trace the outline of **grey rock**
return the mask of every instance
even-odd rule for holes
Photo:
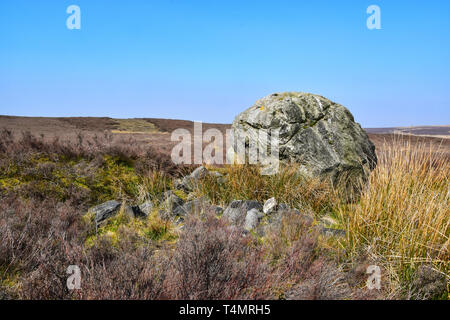
[[[120,208],[123,208],[122,211],[124,214],[131,218],[133,218],[140,215],[139,212],[140,212],[140,211],[137,206],[133,207],[129,205],[126,205]],[[135,211],[134,210],[139,211],[138,213],[137,211],[135,215]]]
[[[204,178],[209,172],[205,167],[201,166],[197,168],[190,174],[191,175],[186,176],[180,181],[176,181],[175,186],[176,188],[185,190],[186,191],[192,191],[195,187],[196,184],[199,180]]]
[[[276,199],[272,197],[273,198],[268,199],[265,203],[263,207],[263,210],[264,214],[269,214],[273,213],[276,209],[277,205],[277,203]]]
[[[299,172],[307,176],[318,177],[330,177],[332,182],[336,184],[343,182],[356,183],[359,179],[366,180],[369,172],[375,168],[377,161],[374,145],[369,139],[367,134],[354,119],[351,113],[343,106],[318,95],[306,93],[289,92],[278,94],[272,94],[257,101],[254,105],[237,116],[233,122],[232,127],[235,140],[239,143],[259,142],[259,130],[269,133],[279,130],[279,160],[287,162],[295,162],[299,164]],[[234,146],[235,157],[241,157]],[[263,161],[271,160],[269,154]]]
[[[253,209],[252,209],[247,212],[244,224],[244,228],[247,230],[252,230],[258,227],[259,224],[261,219],[263,216],[263,214],[255,208]]]
[[[183,217],[179,217],[175,219],[174,224],[178,226],[178,225],[183,224],[185,220],[184,219]]]
[[[113,200],[111,200],[91,208],[89,211],[95,214],[95,220],[97,224],[115,215],[119,212],[121,206],[120,202]]]
[[[222,218],[228,219],[231,223],[235,225],[239,225],[243,223],[246,214],[244,210],[241,210],[241,208],[233,208],[227,207],[224,212],[222,216]]]
[[[152,201],[147,201],[139,205],[139,210],[146,216],[150,215],[154,208],[154,205]]]
[[[287,204],[283,203],[281,203],[278,207],[279,211],[286,211],[290,210],[290,208]]]
[[[185,202],[172,191],[170,190],[165,192],[163,198],[164,198],[164,202],[163,204],[165,209],[168,211],[172,213],[178,209],[178,207],[182,206]]]
[[[222,207],[214,205],[213,205],[209,207],[210,211],[214,213],[214,214],[218,216],[224,213],[222,212],[224,211]]]
[[[263,207],[262,204],[255,200],[244,200],[242,203],[241,207],[245,210],[249,211],[252,209],[256,209],[260,211],[262,211]]]
[[[200,166],[193,171],[190,176],[193,179],[198,180],[204,178],[208,173],[208,171],[205,167],[201,166]]]
[[[234,200],[225,210],[221,218],[225,218],[235,225],[242,226],[244,223],[247,212],[253,209],[258,209],[256,210],[261,211],[263,207],[258,201],[250,200]]]
[[[224,176],[219,172],[215,171],[210,171],[209,174],[214,177],[219,178]]]

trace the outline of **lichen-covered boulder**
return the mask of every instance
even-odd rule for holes
[[[249,141],[259,139],[261,130],[267,132],[273,137],[275,130],[279,132],[278,140],[279,160],[287,162],[295,162],[299,164],[299,171],[309,176],[326,176],[331,178],[334,183],[342,181],[357,181],[367,178],[368,173],[375,168],[377,161],[374,145],[369,139],[367,134],[355,120],[348,109],[321,96],[307,93],[288,92],[279,94],[275,93],[258,100],[254,105],[237,116],[234,121],[232,127],[235,141],[249,145]],[[232,151],[237,152],[236,146]]]

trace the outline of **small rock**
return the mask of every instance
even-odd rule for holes
[[[260,211],[262,211],[263,207],[262,204],[255,200],[245,200],[242,202],[242,206],[241,206],[244,210],[249,211],[254,208]]]
[[[174,224],[178,226],[179,225],[184,223],[184,221],[185,221],[183,217],[178,217],[174,222]]]
[[[150,215],[153,210],[154,206],[154,205],[152,201],[147,201],[138,206],[140,210],[145,216],[146,216]]]
[[[223,209],[222,207],[214,205],[212,205],[211,207],[210,205],[210,210],[215,214],[218,216],[222,214],[224,210]]]
[[[283,203],[281,203],[278,207],[279,211],[289,211],[290,209],[290,208],[287,204]]]
[[[214,177],[219,178],[219,177],[223,177],[223,174],[219,173],[221,172],[215,171],[210,171],[209,174]]]
[[[208,170],[203,166],[199,166],[201,167],[196,168],[190,175],[191,178],[197,180],[204,178],[208,173]]]
[[[261,219],[263,216],[263,214],[256,209],[254,208],[247,212],[247,213],[244,224],[244,228],[247,230],[252,230],[258,227],[259,224]]]
[[[222,216],[222,218],[225,218],[229,220],[232,224],[237,225],[241,223],[245,218],[245,212],[238,207],[236,209],[230,206],[226,208]]]
[[[263,209],[264,214],[269,214],[273,213],[276,209],[277,205],[277,203],[276,199],[272,197],[273,198],[268,199],[265,203]]]
[[[111,200],[96,206],[90,209],[89,211],[95,214],[95,220],[97,224],[117,214],[120,209],[121,205],[121,203],[115,200]]]
[[[164,193],[164,205],[165,209],[172,213],[179,207],[183,205],[184,203],[185,202],[172,191],[170,190]]]
[[[230,204],[225,210],[222,217],[230,220],[232,224],[240,226],[244,223],[247,212],[253,209],[258,209],[256,210],[261,211],[263,207],[258,201],[250,200],[233,200]]]
[[[122,212],[126,215],[131,218],[134,218],[135,217],[135,213],[134,212],[133,207],[129,206],[130,205],[126,205],[122,207],[120,208],[122,208]]]
[[[201,166],[197,168],[189,175],[184,177],[181,181],[177,181],[175,185],[177,189],[182,189],[188,191],[192,191],[194,188],[197,181],[203,178],[207,175],[209,171],[205,168],[205,167]]]

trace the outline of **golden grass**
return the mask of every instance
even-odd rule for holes
[[[332,189],[328,182],[317,179],[307,178],[299,174],[296,166],[292,165],[287,166],[285,165],[281,166],[279,172],[275,175],[261,175],[258,167],[249,165],[230,165],[218,170],[227,177],[222,181],[212,176],[208,176],[198,183],[194,191],[197,197],[205,196],[210,199],[213,203],[222,204],[227,204],[234,200],[248,199],[257,200],[263,203],[271,197],[275,197],[279,203],[284,203],[296,208],[309,209],[319,213],[329,208],[333,194]]]
[[[363,250],[384,265],[386,269],[391,271],[391,279],[398,279],[399,287],[411,280],[414,271],[421,264],[427,264],[449,277],[449,266],[450,256],[449,252],[450,218],[449,199],[450,195],[449,186],[450,164],[444,151],[431,149],[431,146],[424,144],[412,146],[405,138],[398,137],[393,143],[385,144],[379,155],[379,166],[372,172],[368,184],[364,189],[358,202],[351,204],[339,203],[336,210],[348,232],[348,247],[355,256]]]
[[[154,170],[148,172],[148,174],[142,177],[142,183],[138,187],[139,192],[138,201],[143,203],[144,201],[157,198],[160,194],[170,189],[172,185],[172,178],[163,172]]]

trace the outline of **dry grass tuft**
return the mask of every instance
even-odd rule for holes
[[[379,156],[379,165],[371,175],[368,184],[363,191],[359,202],[351,204],[340,203],[337,210],[348,231],[348,245],[353,255],[366,249],[373,258],[386,266],[392,280],[398,279],[397,287],[391,290],[405,290],[405,284],[412,281],[418,266],[425,264],[445,275],[449,279],[449,267],[450,255],[449,251],[450,219],[449,201],[450,197],[449,183],[450,165],[445,154],[425,144],[411,145],[408,140],[399,138],[384,146],[383,151]]]
[[[261,175],[258,167],[249,165],[231,165],[221,169],[226,178],[222,181],[212,176],[208,176],[199,183],[195,192],[197,196],[205,196],[210,199],[215,203],[227,203],[237,199],[247,199],[256,200],[263,202],[271,197],[275,197],[279,203],[285,203],[293,207],[311,209],[319,213],[328,208],[331,202],[333,191],[329,183],[323,180],[307,178],[299,174],[297,168],[292,165],[280,167],[280,171],[275,175]]]

